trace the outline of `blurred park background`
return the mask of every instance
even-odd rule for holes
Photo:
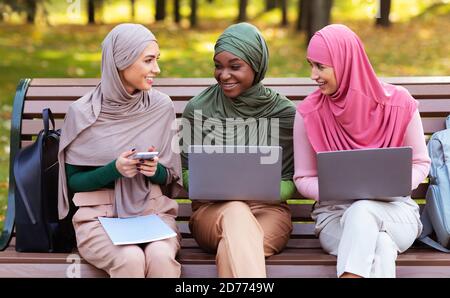
[[[260,28],[268,43],[270,54],[270,62],[267,77],[300,77],[309,76],[309,67],[304,59],[308,37],[326,23],[344,23],[361,37],[373,66],[379,76],[450,76],[450,0],[211,0],[22,0],[16,1],[0,0],[0,223],[5,217],[9,170],[9,130],[13,98],[16,86],[21,78],[54,77],[100,77],[101,42],[112,27],[121,22],[134,22],[143,24],[153,31],[158,39],[161,51],[160,66],[162,71],[160,77],[211,77],[213,72],[212,54],[215,40],[226,27],[243,19],[252,23]]]

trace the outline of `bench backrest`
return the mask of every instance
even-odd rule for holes
[[[32,143],[33,139],[42,128],[42,122],[41,115],[43,108],[49,107],[55,116],[57,129],[61,127],[66,112],[70,103],[82,96],[95,87],[100,79],[24,79],[19,83],[15,97],[11,125],[11,149],[10,166],[17,150]],[[386,82],[403,86],[420,102],[419,109],[422,118],[426,141],[433,132],[444,129],[445,118],[450,112],[450,77],[391,77],[381,79]],[[177,117],[180,117],[188,100],[215,82],[213,79],[197,78],[164,78],[155,80],[154,87],[170,96],[174,103]],[[317,88],[314,82],[308,78],[268,78],[263,81],[266,86],[270,87],[297,103],[303,99]],[[289,201],[292,212],[292,221],[297,222],[311,222],[310,213],[312,204],[312,200],[305,200],[297,193],[294,200]],[[423,204],[429,182],[425,181],[413,192],[412,197]],[[180,201],[179,220],[187,221],[191,213],[190,202]],[[293,234],[312,234],[312,225],[295,225]],[[12,183],[10,178],[10,197]]]

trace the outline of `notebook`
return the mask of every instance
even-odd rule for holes
[[[386,199],[411,195],[412,173],[412,147],[400,147],[398,148],[385,148],[352,150],[325,152],[321,152],[317,153],[317,163],[319,186],[319,201],[359,199]]]
[[[209,201],[222,200],[243,200],[276,201],[280,200],[280,187],[282,164],[282,148],[279,146],[204,146],[189,146],[189,198],[192,200],[205,200]]]
[[[114,245],[121,245],[143,243],[166,239],[177,235],[158,215],[153,214],[150,215],[126,218],[116,218],[98,217],[99,220]]]

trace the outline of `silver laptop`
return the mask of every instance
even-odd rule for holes
[[[319,197],[320,201],[359,199],[375,199],[388,200],[393,197],[403,196],[407,196],[411,194],[412,165],[412,147],[400,147],[396,148],[364,149],[327,152],[321,152],[317,153],[317,162],[319,186]]]
[[[282,163],[282,148],[279,146],[209,146],[189,146],[189,198],[192,200],[205,200],[209,201],[220,200],[255,200],[276,201],[280,199],[280,187]]]

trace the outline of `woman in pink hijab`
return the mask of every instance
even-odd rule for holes
[[[421,233],[422,227],[417,203],[409,197],[396,198],[396,201],[359,200],[319,202],[316,160],[316,152],[372,148],[411,146],[413,150],[412,189],[414,189],[427,177],[430,163],[424,138],[423,129],[418,109],[418,104],[405,88],[384,83],[377,78],[358,36],[346,26],[337,24],[324,27],[312,37],[307,50],[307,59],[311,67],[311,79],[317,82],[319,88],[298,105],[294,128],[294,150],[295,168],[294,181],[298,190],[303,196],[317,200],[312,216],[315,221],[315,231],[324,250],[329,253],[337,256],[337,277],[395,277],[395,261],[398,253],[404,252]]]

